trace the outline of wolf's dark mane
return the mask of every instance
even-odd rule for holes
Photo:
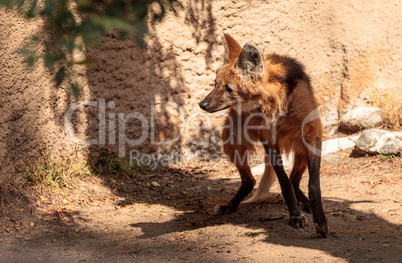
[[[285,77],[279,76],[272,76],[278,78],[281,82],[285,84],[287,89],[287,94],[291,94],[297,85],[298,81],[301,80],[308,82],[310,85],[310,79],[308,75],[304,72],[304,66],[300,62],[293,58],[276,54],[270,54],[265,57],[273,64],[281,64],[286,72]]]

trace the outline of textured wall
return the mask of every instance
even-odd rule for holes
[[[130,140],[145,138],[144,142],[135,147],[127,146],[125,150],[138,149],[145,153],[173,149],[180,151],[193,150],[199,148],[181,136],[174,144],[162,146],[150,143],[153,127],[156,141],[165,141],[187,133],[193,139],[200,138],[209,139],[209,133],[200,131],[199,125],[207,125],[207,121],[199,116],[189,120],[188,115],[199,111],[198,102],[211,90],[216,68],[223,63],[223,50],[220,37],[222,30],[230,33],[242,45],[251,40],[266,52],[274,52],[295,57],[304,64],[313,81],[317,96],[322,103],[341,96],[340,105],[343,109],[354,104],[356,96],[368,93],[371,88],[396,89],[402,81],[402,4],[398,1],[276,1],[205,1],[182,1],[185,8],[178,15],[168,14],[161,24],[151,26],[151,36],[147,37],[145,50],[139,51],[130,40],[118,41],[113,34],[103,37],[103,46],[99,49],[88,49],[87,54],[99,62],[94,68],[78,69],[84,74],[80,81],[83,96],[79,99],[97,101],[97,106],[81,107],[73,116],[73,126],[78,137],[82,139],[98,139],[97,145],[90,147],[82,147],[80,153],[83,160],[95,160],[100,151],[118,152],[119,130],[126,117],[131,117],[126,123],[126,135]],[[22,169],[27,163],[34,162],[43,143],[49,144],[55,156],[64,159],[73,152],[74,143],[69,140],[64,127],[64,117],[69,106],[75,102],[66,88],[54,89],[50,73],[41,65],[26,73],[23,59],[15,52],[31,34],[38,33],[46,37],[41,20],[29,24],[12,13],[2,10],[0,18],[0,106],[0,153],[2,180],[6,181]],[[155,105],[154,121],[152,123],[152,104],[154,100],[165,101],[170,103]],[[105,119],[105,126],[100,126],[106,133],[99,133],[99,119]],[[99,107],[105,100],[105,110],[99,114]],[[338,102],[334,100],[331,105],[328,109],[334,109]],[[182,120],[177,105],[184,114]],[[110,123],[114,123],[110,130]]]

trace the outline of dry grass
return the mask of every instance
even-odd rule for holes
[[[372,106],[380,108],[382,112],[383,122],[383,126],[388,129],[395,130],[402,130],[402,93],[394,92],[387,90],[383,91],[377,90],[372,90],[371,98],[369,102]]]

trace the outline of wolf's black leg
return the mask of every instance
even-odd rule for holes
[[[313,213],[313,219],[317,232],[324,237],[326,237],[328,233],[328,227],[326,218],[323,210],[321,198],[320,181],[320,167],[321,157],[317,154],[310,154],[310,161],[308,166],[309,176],[309,201],[312,213]]]
[[[243,166],[239,166],[237,167],[239,171],[241,178],[242,182],[241,186],[236,194],[227,205],[221,206],[218,211],[218,214],[227,214],[233,212],[235,212],[237,208],[240,203],[252,190],[255,184],[255,180],[252,175],[251,172],[250,168],[248,165],[244,167]]]
[[[312,213],[311,212],[309,204],[309,200],[305,195],[300,188],[300,182],[305,171],[307,167],[307,164],[308,158],[307,154],[295,154],[294,159],[294,164],[291,172],[289,178],[295,192],[296,196],[297,199],[302,206],[302,210],[303,210],[308,213]]]
[[[290,215],[290,223],[293,227],[298,228],[303,228],[306,224],[304,216],[302,215],[291,183],[285,171],[284,171],[282,159],[279,151],[279,147],[270,147],[264,144],[264,147],[270,159],[272,165],[275,171],[282,190],[282,194],[287,204]]]

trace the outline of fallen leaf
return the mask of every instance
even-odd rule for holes
[[[160,184],[155,181],[153,181],[152,183],[151,181],[151,185],[155,187],[160,187]]]

